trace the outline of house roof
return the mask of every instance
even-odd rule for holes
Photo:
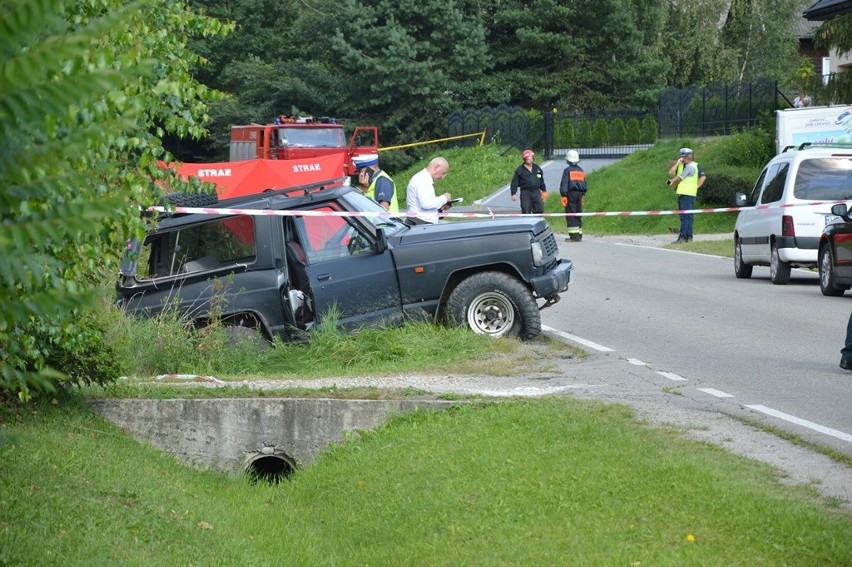
[[[852,0],[817,0],[803,12],[803,16],[808,20],[815,21],[823,21],[839,15],[852,12]]]

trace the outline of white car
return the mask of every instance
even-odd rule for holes
[[[817,267],[819,242],[824,226],[837,219],[831,212],[832,203],[852,200],[852,147],[803,146],[774,156],[764,168],[750,194],[736,193],[736,204],[741,207],[754,207],[739,212],[734,231],[735,275],[739,278],[751,278],[753,265],[769,265],[770,277],[773,284],[785,284],[789,282],[792,267]]]

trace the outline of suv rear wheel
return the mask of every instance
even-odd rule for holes
[[[773,284],[778,285],[784,285],[790,282],[791,268],[790,264],[783,261],[780,258],[776,243],[773,242],[771,246],[770,269],[770,279]]]
[[[497,337],[513,335],[525,339],[531,339],[541,332],[541,321],[539,309],[531,292],[515,278],[500,272],[483,272],[471,276],[462,281],[450,294],[446,309],[448,322],[459,325],[466,325],[476,333]]]
[[[823,295],[828,296],[842,296],[848,288],[840,286],[836,283],[836,279],[834,271],[834,266],[833,255],[829,245],[824,245],[819,252],[819,263],[818,261],[820,289]]]
[[[734,248],[734,262],[735,274],[737,278],[746,279],[752,277],[753,266],[744,263],[742,259],[742,246],[739,238],[736,238]]]

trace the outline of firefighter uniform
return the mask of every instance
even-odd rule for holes
[[[568,157],[575,157],[576,161],[568,161],[568,165],[563,172],[560,185],[560,193],[566,213],[582,213],[583,202],[587,187],[584,170],[578,164],[579,158],[575,152]],[[576,216],[566,216],[569,238],[566,240],[577,241],[582,241],[582,217]]]
[[[523,214],[542,214],[544,210],[543,200],[547,195],[543,171],[540,166],[531,161],[535,154],[530,150],[525,150],[523,154],[524,160],[529,158],[531,162],[528,168],[526,163],[522,163],[514,173],[510,186],[510,193],[514,200],[515,195],[520,191],[520,198],[521,210]]]

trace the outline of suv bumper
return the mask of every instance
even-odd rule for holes
[[[542,276],[530,279],[530,284],[537,295],[541,297],[549,297],[555,293],[559,293],[567,290],[574,277],[574,270],[573,263],[569,260],[559,260],[559,263],[550,271]]]
[[[776,246],[778,247],[779,257],[782,261],[797,264],[799,263],[816,265],[817,261],[817,254],[819,243],[819,237],[776,237]]]

